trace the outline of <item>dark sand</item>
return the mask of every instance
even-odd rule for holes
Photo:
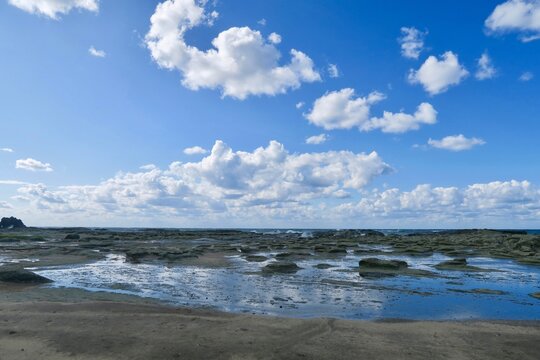
[[[540,352],[540,321],[516,321],[433,322],[393,321],[376,322],[327,319],[313,319],[307,320],[221,313],[212,310],[171,308],[138,298],[104,293],[90,293],[79,290],[11,286],[0,286],[0,360],[23,359],[268,359],[493,359],[538,359]]]

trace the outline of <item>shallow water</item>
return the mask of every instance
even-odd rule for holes
[[[107,291],[155,298],[177,305],[215,308],[226,311],[277,315],[293,317],[331,317],[355,319],[397,318],[420,319],[540,319],[540,301],[531,297],[530,293],[540,291],[540,268],[520,265],[508,260],[481,258],[468,258],[470,265],[501,270],[497,272],[478,272],[438,271],[431,266],[450,258],[437,254],[427,257],[391,256],[377,256],[381,258],[406,260],[412,268],[434,271],[443,277],[423,278],[405,276],[377,279],[366,279],[359,276],[357,269],[359,259],[366,257],[350,253],[346,257],[325,260],[313,259],[295,262],[303,269],[294,274],[264,276],[254,273],[274,259],[259,263],[248,262],[239,256],[231,256],[232,267],[226,268],[205,268],[194,266],[180,266],[170,267],[154,264],[133,264],[126,262],[123,255],[110,255],[104,260],[89,264],[35,269],[38,274],[54,280],[53,287],[66,287],[81,288],[93,291]],[[461,292],[479,288],[505,291],[504,295],[481,294]],[[336,266],[325,270],[313,267],[321,262]],[[257,253],[268,256],[276,253]]]

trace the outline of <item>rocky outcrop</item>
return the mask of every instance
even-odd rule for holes
[[[3,217],[0,221],[0,229],[7,229],[22,228],[26,228],[25,224],[20,219],[13,217]]]
[[[51,280],[27,270],[23,269],[11,268],[0,268],[0,282],[18,284],[41,284],[53,282]]]

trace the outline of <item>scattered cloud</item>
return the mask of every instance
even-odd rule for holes
[[[497,71],[493,64],[491,59],[487,52],[484,52],[478,60],[477,66],[477,70],[475,74],[476,79],[481,80],[491,79],[497,75]]]
[[[336,64],[329,64],[328,69],[329,76],[332,78],[337,78],[340,76],[340,72]]]
[[[28,159],[20,159],[16,161],[16,167],[17,169],[21,169],[33,171],[39,171],[52,172],[53,170],[51,166],[51,164],[42,162],[31,158],[26,158]]]
[[[374,92],[365,97],[357,97],[353,88],[345,88],[338,91],[327,92],[315,101],[311,110],[305,117],[313,124],[327,130],[340,129],[350,129],[354,127],[360,127],[369,120],[370,109],[372,105],[377,103],[386,98],[382,93]]]
[[[11,209],[14,207],[11,204],[5,201],[0,201],[0,209]]]
[[[520,34],[520,38],[523,42],[527,42],[540,39],[540,1],[536,0],[509,0],[497,6],[485,21],[485,25],[489,32],[496,33],[503,33],[516,32]]]
[[[319,135],[308,137],[305,142],[308,144],[316,145],[321,144],[325,142],[329,139],[328,135],[323,133]]]
[[[384,111],[383,113],[383,117],[379,118],[374,117],[360,127],[362,130],[367,131],[378,129],[385,133],[402,133],[413,130],[417,130],[423,124],[431,125],[437,123],[437,112],[430,103],[421,103],[414,114],[408,114],[403,112],[395,113]]]
[[[459,135],[447,136],[439,140],[434,140],[430,138],[428,141],[428,144],[433,147],[457,152],[471,149],[476,146],[483,145],[487,142],[479,138],[468,138],[461,134]]]
[[[106,53],[105,51],[96,49],[94,46],[91,46],[88,51],[90,55],[94,56],[95,57],[103,58],[106,57]]]
[[[0,180],[0,185],[26,185],[29,183],[25,182],[16,180]]]
[[[313,62],[306,54],[295,49],[290,50],[291,59],[289,63],[280,65],[281,54],[271,39],[267,41],[259,32],[247,27],[232,27],[220,33],[211,42],[213,48],[202,50],[186,43],[184,36],[187,31],[198,26],[208,24],[216,17],[218,13],[207,13],[201,3],[194,0],[168,0],[159,4],[150,20],[152,26],[144,39],[153,59],[160,67],[171,70],[178,70],[182,76],[182,84],[193,91],[204,88],[221,90],[223,97],[227,96],[242,100],[253,95],[278,95],[299,87],[305,82],[321,81],[320,74],[315,70]],[[278,38],[273,36],[274,41]]]
[[[138,168],[142,170],[148,171],[152,170],[157,169],[157,166],[154,164],[145,164],[147,165],[143,165]]]
[[[205,154],[209,152],[205,149],[199,146],[192,146],[194,147],[190,147],[186,148],[183,150],[184,154],[188,155],[192,155]]]
[[[11,148],[0,148],[0,151],[3,152],[13,153],[15,151]]]
[[[526,82],[532,80],[534,78],[534,74],[531,72],[527,71],[527,72],[522,73],[519,78],[520,81]]]
[[[272,32],[268,37],[269,42],[271,42],[273,44],[277,44],[281,43],[282,39],[280,35],[274,32]]]
[[[303,102],[300,102],[296,103],[295,107],[298,109],[300,109],[304,107],[305,103]]]
[[[462,80],[468,76],[468,71],[459,63],[458,56],[451,51],[447,51],[438,59],[434,56],[430,56],[421,66],[418,70],[410,70],[408,79],[411,84],[421,84],[430,95],[435,95],[447,91],[450,86],[458,85]]]
[[[371,106],[385,99],[385,95],[378,92],[373,92],[365,97],[357,97],[353,89],[349,88],[345,88],[338,91],[328,92],[314,102],[313,106],[310,112],[304,115],[311,123],[327,130],[342,129],[350,129],[355,127],[362,131],[370,131],[378,129],[387,133],[401,133],[412,130],[416,130],[423,124],[434,124],[437,120],[437,112],[430,103],[421,103],[414,114],[408,114],[403,112],[395,113],[384,111],[382,118],[370,116]]]
[[[96,12],[99,10],[99,0],[7,0],[10,4],[26,12],[43,16],[56,20],[60,20],[60,15],[64,15],[75,9]]]
[[[258,21],[257,22],[258,24],[262,26],[266,26],[267,22],[268,21],[264,18],[263,18]]]
[[[403,57],[413,59],[418,59],[420,54],[424,47],[424,39],[428,32],[423,32],[413,27],[402,27],[401,30],[402,36],[398,39],[401,45],[401,53]]]

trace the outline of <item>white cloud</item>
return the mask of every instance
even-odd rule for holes
[[[11,204],[5,201],[0,201],[0,209],[11,209],[14,207]]]
[[[483,226],[508,227],[514,228],[519,224],[530,222],[539,223],[535,219],[540,213],[540,190],[527,181],[521,181],[511,180],[477,184],[473,184],[461,189],[457,187],[433,187],[428,184],[417,185],[412,191],[404,191],[394,188],[369,193],[357,203],[347,203],[339,205],[333,212],[337,216],[353,218],[358,217],[366,217],[371,224],[381,221],[385,224],[407,224],[411,225],[416,224],[424,226],[428,223],[435,227],[449,226],[463,228],[471,225],[475,227]]]
[[[403,112],[395,113],[384,111],[382,118],[374,117],[370,117],[371,106],[386,98],[383,93],[373,92],[366,97],[356,97],[354,89],[346,88],[338,91],[328,92],[316,100],[310,112],[304,115],[311,123],[327,130],[340,129],[349,129],[356,127],[362,131],[370,131],[378,129],[387,133],[401,133],[412,130],[416,130],[423,124],[434,124],[437,120],[437,112],[430,103],[421,103],[414,114],[408,114]]]
[[[273,42],[265,40],[261,33],[246,27],[233,27],[220,33],[212,41],[212,49],[202,50],[185,42],[184,35],[188,30],[208,23],[213,17],[207,14],[202,4],[193,0],[168,0],[159,4],[151,18],[151,28],[144,39],[153,59],[160,67],[171,70],[178,70],[182,76],[182,84],[193,91],[204,88],[221,90],[222,95],[240,99],[253,95],[277,95],[299,87],[304,82],[320,81],[320,75],[314,68],[313,62],[306,54],[294,49],[290,50],[291,58],[289,63],[280,66],[281,54]]]
[[[58,20],[60,16],[68,13],[74,9],[85,10],[93,12],[97,12],[99,9],[99,0],[8,0],[10,4],[22,10],[32,14],[36,14],[48,17],[52,19]]]
[[[88,51],[90,55],[95,56],[93,57],[98,57],[103,58],[106,56],[106,52],[105,51],[96,49],[94,46],[91,46]]]
[[[414,59],[418,59],[420,54],[424,47],[424,39],[428,32],[423,32],[413,27],[402,27],[401,30],[402,35],[399,39],[401,46],[401,52],[402,56],[407,58]]]
[[[340,76],[340,72],[336,64],[329,64],[328,69],[329,76],[332,78],[337,78]]]
[[[527,71],[527,72],[522,73],[519,78],[520,81],[526,82],[532,80],[534,78],[534,74],[531,72]]]
[[[366,97],[356,97],[354,89],[350,88],[345,88],[338,91],[327,92],[315,101],[311,110],[305,117],[313,124],[327,130],[338,129],[350,129],[354,127],[360,127],[369,120],[370,109],[372,105],[377,103],[384,99],[384,95],[378,92],[372,92]]]
[[[274,32],[273,32],[268,36],[268,40],[273,44],[277,44],[281,43],[282,39],[280,35]]]
[[[258,24],[262,26],[266,26],[267,22],[268,21],[264,18],[263,18],[258,21],[257,22]]]
[[[0,151],[3,152],[13,153],[15,151],[11,148],[0,148]]]
[[[437,120],[437,112],[430,103],[421,103],[414,114],[409,114],[401,112],[395,113],[384,111],[382,118],[372,118],[367,122],[361,126],[361,130],[368,131],[379,129],[383,132],[388,133],[402,133],[413,130],[417,130],[423,124],[429,124],[427,125],[435,124]]]
[[[453,151],[459,151],[468,150],[479,145],[483,145],[487,142],[479,138],[466,138],[464,135],[460,134],[461,135],[447,136],[439,140],[434,140],[430,138],[428,141],[428,144],[433,147]]]
[[[64,186],[52,191],[42,184],[32,184],[19,188],[19,200],[26,199],[34,209],[45,209],[53,213],[83,213],[88,216],[109,215],[119,215],[134,216],[144,214],[155,216],[184,214],[188,216],[225,214],[239,216],[248,216],[262,212],[270,215],[296,209],[301,214],[303,209],[317,206],[320,201],[345,198],[347,191],[360,191],[375,178],[390,171],[390,167],[374,152],[368,154],[343,151],[291,154],[279,142],[271,141],[267,147],[260,147],[251,152],[234,151],[221,141],[216,141],[210,154],[198,162],[172,162],[167,170],[156,169],[132,173],[119,173],[114,177],[92,186]]]
[[[439,60],[434,56],[430,56],[421,66],[418,70],[410,70],[408,79],[411,84],[421,84],[428,93],[434,95],[447,91],[450,86],[457,85],[468,75],[468,71],[459,63],[458,56],[449,50],[443,54]]]
[[[299,103],[296,103],[295,107],[298,109],[302,109],[300,108],[304,107],[305,103],[303,102],[298,102]]]
[[[53,171],[51,164],[42,162],[31,158],[26,158],[28,159],[20,159],[16,161],[16,167],[17,169],[21,169],[33,171],[44,171],[49,172]]]
[[[158,168],[157,167],[155,164],[145,164],[147,165],[143,165],[139,167],[139,169],[147,171],[150,171]]]
[[[191,155],[206,154],[208,151],[205,149],[199,146],[192,146],[194,147],[189,147],[184,149],[184,154]]]
[[[29,183],[25,182],[16,180],[0,180],[0,185],[26,185]]]
[[[496,68],[493,66],[492,61],[490,57],[487,52],[484,52],[478,60],[477,66],[477,70],[475,74],[476,79],[481,80],[491,79],[496,76],[497,72]]]
[[[329,137],[328,136],[328,135],[323,133],[319,135],[308,137],[305,142],[308,144],[316,145],[321,144],[327,141]]]
[[[509,0],[497,6],[485,22],[485,26],[489,31],[497,33],[515,32],[519,32],[521,40],[525,42],[536,40],[540,38],[540,1],[536,0]]]

